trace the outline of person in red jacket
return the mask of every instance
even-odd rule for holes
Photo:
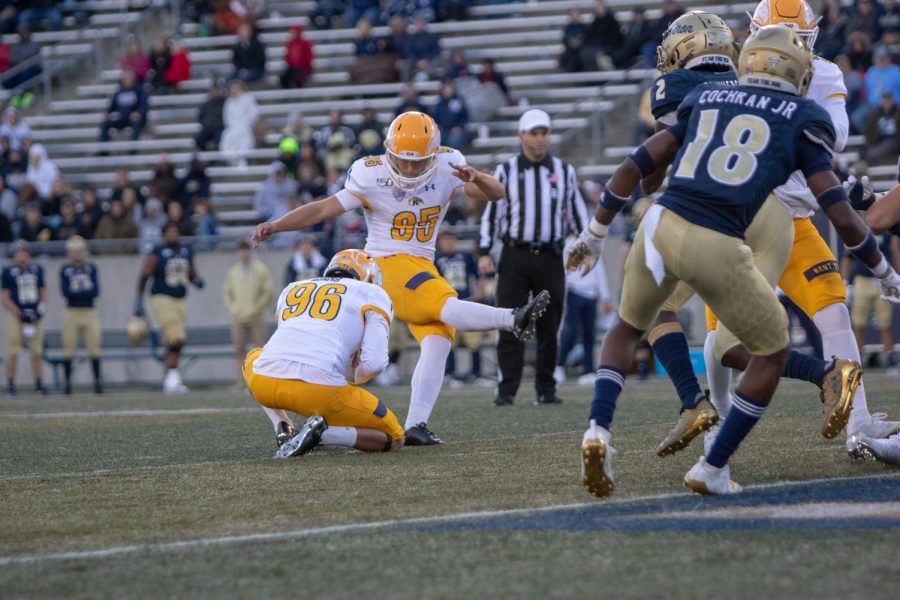
[[[314,55],[311,42],[303,37],[303,29],[301,25],[296,25],[291,28],[291,36],[286,46],[285,57],[286,68],[280,78],[282,88],[302,87],[312,72]]]
[[[191,63],[189,56],[187,52],[179,41],[173,40],[170,45],[171,53],[171,57],[169,66],[164,75],[164,79],[166,84],[169,88],[173,88],[183,81],[190,79]]]

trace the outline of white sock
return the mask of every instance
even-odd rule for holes
[[[280,409],[273,409],[260,405],[260,406],[270,420],[277,433],[278,423],[283,421],[288,423],[293,428],[293,423],[284,410]]]
[[[328,427],[322,434],[321,443],[325,445],[331,445],[351,447],[355,445],[357,438],[357,432],[356,428],[350,427]]]
[[[824,359],[830,360],[832,356],[839,358],[852,360],[860,362],[860,356],[856,340],[853,331],[847,306],[843,304],[833,304],[816,313],[812,318],[822,337]],[[853,399],[853,404],[851,412],[851,420],[869,417],[869,413],[863,384],[861,382]]]
[[[499,329],[508,330],[512,328],[514,323],[514,310],[506,308],[498,308],[483,304],[467,301],[462,301],[456,298],[449,298],[442,309],[440,317],[441,321],[452,327],[465,331],[486,331]]]
[[[427,423],[442,386],[446,361],[451,349],[451,342],[442,336],[434,335],[428,335],[422,340],[420,355],[411,380],[411,396],[409,410],[404,429],[408,429],[420,423]]]
[[[716,338],[716,331],[708,332],[704,346],[704,359],[706,370],[707,384],[710,391],[710,400],[720,417],[720,422],[724,421],[731,407],[730,389],[731,377],[731,369],[722,365],[714,356],[714,349]]]

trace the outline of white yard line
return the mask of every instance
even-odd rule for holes
[[[0,419],[26,420],[37,419],[74,418],[115,417],[175,416],[182,416],[260,412],[258,407],[233,407],[231,408],[193,408],[171,409],[129,409],[105,411],[73,411],[42,413],[12,413],[6,414],[0,413]]]
[[[439,516],[412,518],[328,526],[302,529],[284,532],[275,532],[208,538],[165,543],[112,547],[98,550],[69,552],[52,554],[0,558],[0,567],[15,566],[63,560],[93,559],[149,552],[166,552],[189,549],[216,547],[248,543],[286,541],[325,535],[386,529],[404,526],[449,523],[474,519],[484,519],[570,510],[597,506],[622,504],[687,497],[684,492],[650,495],[610,500],[602,503],[592,502],[527,508],[466,512]],[[895,473],[766,483],[744,486],[748,490],[762,490],[786,488],[812,484],[857,481],[882,478],[900,478],[900,473]]]

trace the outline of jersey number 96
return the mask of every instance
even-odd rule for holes
[[[288,293],[285,299],[286,307],[282,312],[281,319],[285,321],[307,313],[312,318],[330,321],[335,319],[340,309],[342,299],[341,294],[346,293],[347,287],[342,284],[328,284],[320,285],[316,283],[308,282],[293,287]]]

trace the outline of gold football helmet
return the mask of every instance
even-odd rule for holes
[[[414,191],[420,186],[428,182],[434,174],[437,168],[436,155],[440,147],[441,139],[440,131],[430,116],[421,112],[411,111],[397,116],[388,128],[385,144],[387,166],[397,187],[408,192]],[[407,170],[411,164],[415,174],[410,174]],[[400,166],[400,161],[406,162],[406,167]]]
[[[805,96],[812,76],[812,55],[797,33],[790,28],[780,25],[769,25],[760,28],[745,41],[738,62],[738,71],[739,83],[754,86],[767,88],[800,96]]]
[[[754,12],[750,17],[750,34],[755,33],[758,29],[767,25],[783,25],[795,31],[810,50],[814,47],[818,32],[818,20],[813,11],[805,0],[762,0],[757,6]]]
[[[88,251],[88,247],[84,238],[78,235],[75,235],[66,240],[65,247],[66,253],[70,259],[76,262],[81,262],[87,257]]]
[[[143,343],[149,336],[150,331],[149,326],[145,318],[134,316],[129,319],[126,329],[129,340],[135,345]]]
[[[663,73],[682,68],[690,68],[702,65],[715,65],[734,70],[737,56],[732,29],[719,17],[711,13],[697,10],[688,12],[677,19],[668,27],[657,50],[657,69]]]
[[[349,277],[360,281],[382,285],[382,274],[378,265],[366,252],[356,249],[346,249],[335,254],[323,272],[324,277]]]

